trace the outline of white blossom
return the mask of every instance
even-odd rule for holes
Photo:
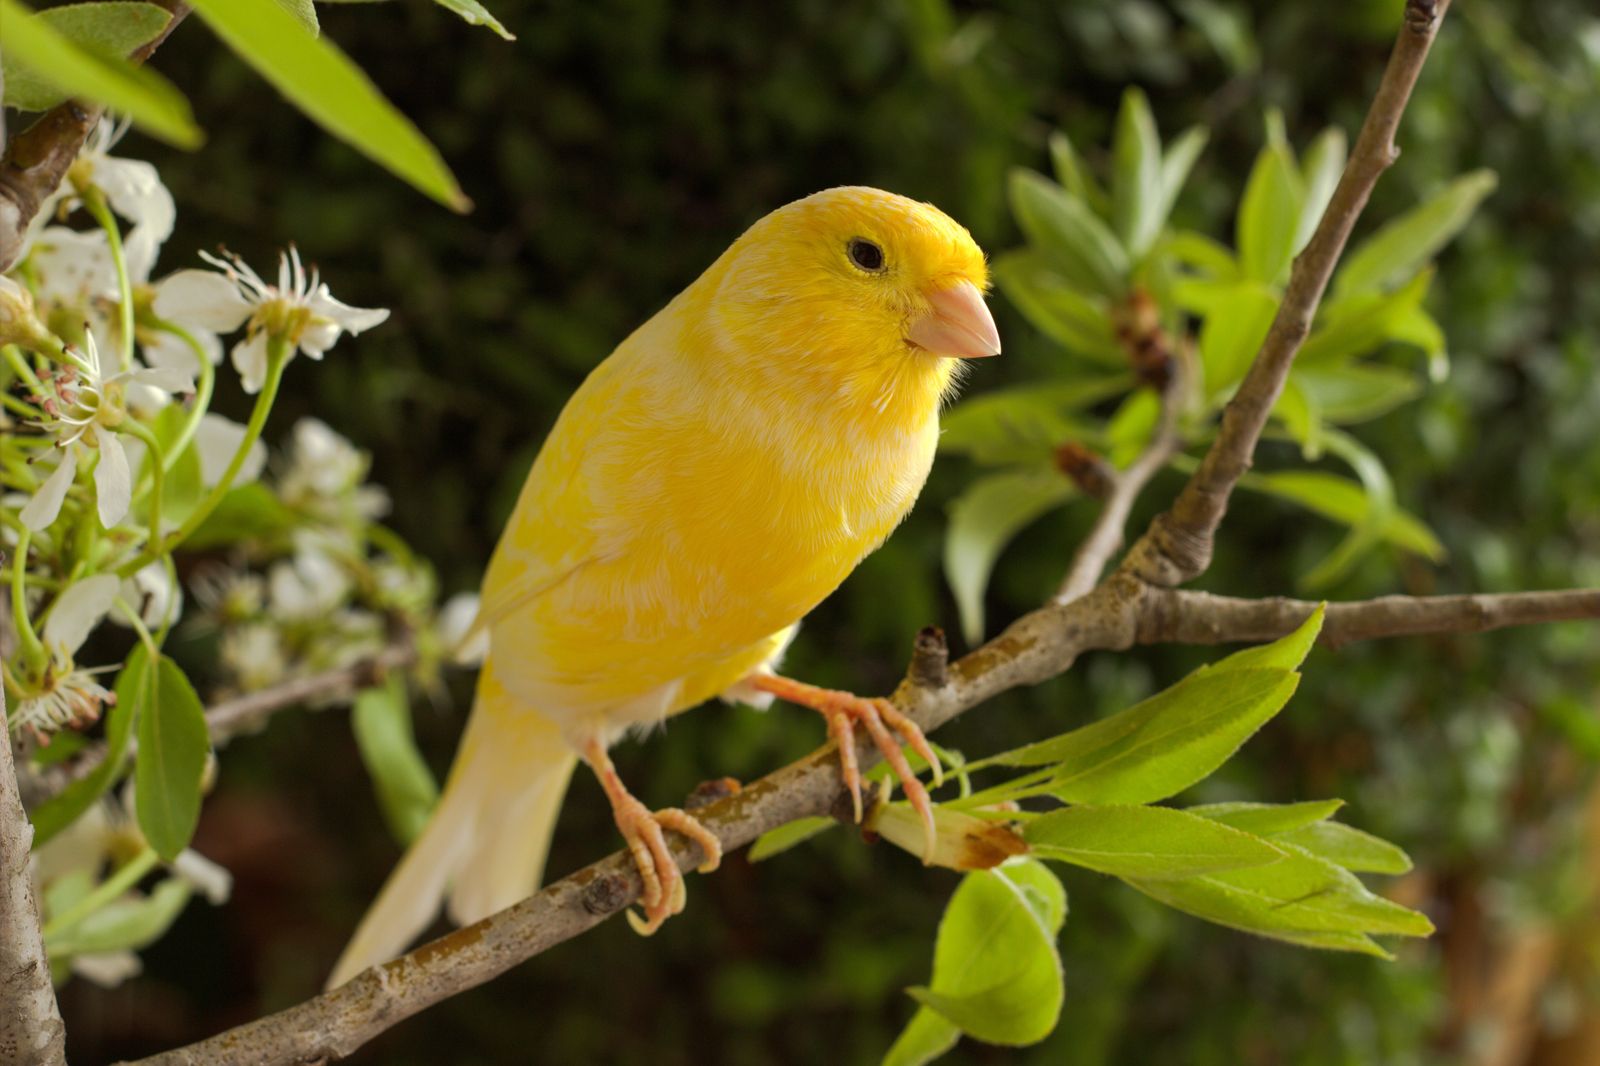
[[[245,325],[246,337],[233,346],[231,357],[247,392],[258,392],[266,378],[268,340],[276,336],[288,342],[288,358],[301,351],[318,360],[346,332],[355,335],[388,319],[389,310],[355,308],[335,299],[314,268],[308,274],[293,246],[280,256],[277,284],[269,284],[236,255],[221,257],[202,252],[201,256],[217,270],[183,270],[170,277],[155,306],[158,314],[178,321],[191,322],[215,333],[229,333]]]
[[[74,656],[96,626],[105,618],[117,597],[119,582],[115,575],[99,573],[74,583],[61,593],[46,616],[40,639],[52,659],[38,690],[19,700],[10,721],[13,729],[27,728],[41,736],[64,727],[78,726],[96,720],[103,705],[114,702],[114,695],[97,681],[95,676],[111,668],[85,669],[75,666]]]
[[[220,660],[233,676],[240,689],[252,691],[268,687],[282,679],[287,674],[288,662],[280,635],[274,626],[266,623],[252,623],[227,630],[222,638],[219,651]]]
[[[488,627],[475,628],[480,606],[479,595],[472,593],[459,593],[445,602],[439,610],[436,621],[437,630],[453,661],[460,665],[479,665],[486,659],[489,648]]]
[[[123,241],[126,266],[131,276],[141,279],[148,277],[162,245],[171,234],[177,214],[173,197],[161,182],[156,168],[148,161],[117,158],[108,154],[128,131],[128,122],[117,123],[103,117],[83,146],[69,173],[74,186],[92,184],[101,190],[113,211],[133,224]]]
[[[118,595],[136,613],[144,626],[153,629],[177,621],[183,611],[183,595],[181,587],[173,581],[167,568],[160,562],[152,562],[121,582]],[[113,612],[109,618],[120,625],[131,626],[132,622],[120,612]]]
[[[388,494],[380,487],[361,484],[368,470],[368,458],[347,440],[321,421],[313,418],[303,418],[293,426],[289,467],[278,480],[279,495],[289,505],[327,519],[339,519],[347,513],[358,519],[376,520],[389,510]]]

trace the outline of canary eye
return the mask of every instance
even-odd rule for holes
[[[884,257],[882,249],[876,244],[866,239],[857,237],[850,240],[848,246],[848,255],[854,264],[865,271],[878,272],[884,268]]]

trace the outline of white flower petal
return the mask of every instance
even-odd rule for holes
[[[389,318],[390,310],[381,308],[369,309],[349,306],[334,298],[326,285],[322,283],[311,297],[308,303],[313,315],[331,320],[344,330],[354,335],[381,324]]]
[[[341,329],[336,323],[326,319],[314,319],[302,331],[297,345],[311,358],[320,360],[323,354],[333,346],[341,335]]]
[[[154,165],[146,161],[105,157],[94,161],[93,182],[103,190],[112,208],[120,215],[134,223],[137,228],[148,230],[150,238],[157,247],[171,235],[176,215],[174,199],[161,181]]]
[[[204,895],[211,904],[219,906],[226,903],[231,893],[232,877],[227,869],[191,849],[184,849],[173,862],[173,871]]]
[[[114,574],[97,574],[72,584],[59,597],[47,616],[42,633],[43,643],[53,652],[69,657],[79,649],[92,631],[110,610],[118,593],[120,582]]]
[[[265,330],[258,330],[232,347],[231,356],[234,367],[240,373],[244,390],[251,395],[259,392],[265,381],[267,370],[267,338]]]
[[[93,429],[101,456],[94,472],[99,516],[104,527],[108,529],[112,528],[126,517],[131,501],[131,477],[127,457],[116,434],[97,424]]]
[[[202,486],[209,488],[217,484],[236,453],[245,436],[246,427],[225,417],[209,412],[202,416],[196,434],[195,445],[198,450],[201,466]],[[245,484],[258,478],[267,461],[267,448],[258,438],[253,444],[234,482],[235,486]]]
[[[233,282],[215,271],[199,269],[183,269],[156,283],[153,307],[158,316],[185,326],[215,333],[231,332],[243,324],[253,311],[254,305],[244,297]]]
[[[66,495],[73,481],[76,470],[75,449],[69,447],[64,450],[58,466],[19,514],[19,519],[28,529],[37,532],[48,528],[58,517]]]
[[[186,393],[193,392],[195,388],[193,375],[169,368],[154,367],[150,368],[137,368],[126,375],[127,379],[135,383],[152,387],[168,393]]]
[[[448,648],[453,650],[452,661],[460,665],[479,665],[488,656],[489,638],[487,625],[473,633],[473,627],[477,620],[480,604],[478,595],[471,593],[460,593],[448,599],[439,611],[437,622],[439,633]]]
[[[166,566],[154,561],[120,583],[120,595],[124,601],[139,612],[140,619],[147,627],[155,629],[170,620],[175,623],[181,615],[183,599],[181,587],[177,587],[171,582]],[[110,615],[110,620],[118,625],[131,626],[130,622],[122,612]]]
[[[143,964],[137,955],[127,950],[76,954],[71,958],[70,968],[73,973],[103,988],[113,988],[141,973]]]
[[[36,294],[45,301],[72,304],[98,297],[115,300],[119,293],[114,264],[104,232],[100,230],[80,231],[52,225],[41,231],[31,254],[31,262],[38,275]]]

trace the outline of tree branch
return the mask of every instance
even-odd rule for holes
[[[19,797],[3,689],[0,685],[0,1062],[29,1066],[65,1066],[65,1034],[42,941],[40,923],[29,870],[29,857],[33,834]]]
[[[1199,467],[1169,511],[1159,516],[1129,554],[1123,566],[1149,583],[1171,587],[1193,579],[1209,566],[1215,534],[1225,513],[1232,490],[1251,465],[1256,445],[1288,376],[1294,358],[1310,329],[1321,299],[1349,237],[1379,177],[1398,157],[1394,136],[1411,93],[1450,0],[1407,0],[1402,28],[1347,165],[1312,238],[1295,261],[1283,299],[1265,341],[1237,391],[1224,410],[1218,434]]]
[[[24,253],[30,226],[36,214],[60,184],[105,109],[68,100],[50,110],[5,145],[4,155],[0,157],[0,274],[10,269]],[[154,0],[171,12],[171,19],[155,39],[131,53],[129,60],[141,64],[158,48],[191,10],[186,0]]]

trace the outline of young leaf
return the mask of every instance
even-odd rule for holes
[[[113,63],[123,60],[132,52],[155,38],[171,20],[170,12],[154,4],[124,0],[109,2],[72,4],[47,9],[32,16],[81,49]],[[43,72],[37,72],[17,60],[8,48],[0,57],[0,66],[3,70],[4,104],[25,111],[44,111],[60,103],[69,95]]]
[[[964,878],[946,910],[936,942],[933,976],[928,987],[908,989],[909,994],[968,1034],[989,1043],[1018,1047],[1037,1042],[1054,1028],[1063,1000],[1063,977],[1053,933],[1037,909],[1039,897],[999,870],[973,872]]]
[[[456,14],[469,24],[485,26],[505,40],[512,41],[516,39],[483,5],[475,0],[435,0],[439,5]]]
[[[1281,115],[1274,112],[1267,117],[1268,143],[1259,153],[1248,180],[1238,216],[1236,242],[1245,276],[1268,285],[1276,284],[1289,267],[1305,197],[1305,193],[1293,155],[1284,135]]]
[[[1138,87],[1129,87],[1124,93],[1116,122],[1112,148],[1113,160],[1112,211],[1117,232],[1131,259],[1140,259],[1154,241],[1160,229],[1161,173],[1161,144],[1146,96]]]
[[[151,70],[133,66],[124,59],[104,56],[76,45],[17,0],[0,0],[0,25],[4,25],[5,53],[23,70],[70,96],[105,105],[122,113],[151,134],[180,147],[193,148],[200,144],[204,136],[194,123],[186,100],[172,85]],[[9,83],[10,65],[5,69]]]
[[[1127,366],[1127,355],[1117,341],[1111,321],[1102,299],[1086,295],[1067,280],[1044,252],[1033,248],[1004,253],[993,263],[992,270],[997,283],[1033,326],[1071,351],[1094,362],[1121,369]]]
[[[1308,655],[1321,631],[1325,619],[1326,605],[1319,605],[1295,630],[1276,641],[1232,653],[1217,662],[1201,668],[1201,674],[1250,669],[1279,669],[1291,671],[1298,670]]]
[[[138,824],[150,846],[165,860],[171,861],[188,845],[198,820],[202,776],[209,748],[209,737],[202,704],[182,670],[171,659],[161,655],[154,665],[154,690],[140,708],[138,727],[139,754],[135,764],[135,792]]]
[[[1088,204],[1092,209],[1102,214],[1109,210],[1109,197],[1099,186],[1078,155],[1066,134],[1058,130],[1050,135],[1048,142],[1052,165],[1057,180],[1069,193]]]
[[[1265,339],[1278,308],[1279,297],[1258,281],[1245,281],[1219,288],[1213,293],[1205,310],[1199,344],[1207,391],[1213,398],[1224,394],[1241,380]]]
[[[1279,473],[1246,475],[1239,483],[1244,487],[1285,499],[1334,521],[1349,525],[1361,524],[1367,515],[1368,500],[1360,485],[1344,477],[1320,471],[1289,471]],[[1382,531],[1383,538],[1394,545],[1433,561],[1443,560],[1446,553],[1443,546],[1429,529],[1414,517],[1397,508]]]
[[[1303,249],[1313,234],[1344,170],[1347,158],[1347,141],[1344,132],[1336,127],[1330,127],[1318,136],[1307,151],[1303,165],[1305,193],[1293,246],[1294,255]]]
[[[1193,166],[1208,142],[1209,132],[1205,127],[1195,126],[1186,130],[1167,148],[1161,163],[1158,184],[1159,191],[1155,207],[1153,224],[1157,234],[1164,227]]]
[[[1006,544],[1023,528],[1067,500],[1074,491],[1068,479],[1052,469],[1024,469],[988,475],[972,483],[963,494],[949,505],[950,522],[946,534],[944,560],[946,574],[959,608],[964,636],[973,644],[980,642],[984,627],[983,597],[994,564]]]
[[[1231,251],[1220,242],[1204,234],[1189,230],[1171,232],[1165,239],[1164,246],[1179,263],[1199,271],[1207,280],[1224,283],[1231,283],[1239,280],[1239,267]]]
[[[1021,229],[1037,249],[1044,252],[1069,282],[1088,292],[1111,297],[1119,296],[1126,288],[1130,266],[1126,252],[1115,236],[1084,202],[1041,175],[1023,168],[1012,171],[1010,189],[1013,212]]]
[[[938,1059],[957,1044],[962,1030],[929,1007],[920,1007],[883,1058],[880,1066],[923,1066]]]
[[[1327,367],[1295,366],[1291,372],[1291,379],[1313,403],[1321,419],[1336,425],[1350,425],[1376,418],[1413,399],[1422,391],[1422,385],[1416,372],[1368,363]]]
[[[1304,344],[1295,364],[1296,368],[1341,361],[1366,353],[1387,340],[1401,340],[1400,325],[1408,315],[1419,308],[1433,277],[1433,269],[1423,269],[1404,285],[1389,293],[1363,293],[1328,302],[1314,331]]]
[[[1275,839],[1304,848],[1308,852],[1352,871],[1396,875],[1405,874],[1412,869],[1411,860],[1401,848],[1376,836],[1340,823],[1323,821],[1311,824],[1275,835]]]
[[[1048,813],[1027,822],[1023,834],[1038,858],[1057,860],[1115,876],[1162,879],[1184,877],[1277,862],[1283,852],[1258,837],[1201,816],[1166,807],[1129,805],[1078,805]]]
[[[320,34],[320,27],[314,5],[313,0],[275,0],[281,7],[295,17],[306,30],[314,36]]]
[[[87,775],[72,782],[58,794],[41,804],[30,813],[35,831],[34,848],[38,847],[76,820],[105,793],[120,774],[140,709],[154,697],[155,676],[145,644],[135,644],[118,676],[115,686],[116,703],[107,711],[105,732],[106,750],[99,764]]]
[[[1036,462],[1063,442],[1071,440],[1092,441],[1098,437],[1098,426],[1075,413],[1132,387],[1131,375],[1125,374],[1084,376],[1068,380],[1026,385],[984,393],[962,402],[941,419],[940,450],[965,454],[982,463]]]
[[[384,685],[366,689],[357,696],[352,715],[352,725],[363,762],[373,780],[384,816],[391,833],[400,844],[408,844],[422,831],[438,797],[438,787],[429,768],[416,747],[404,680],[399,674],[392,674]]]
[[[1186,808],[1189,813],[1211,819],[1258,836],[1274,836],[1300,829],[1324,821],[1338,811],[1344,804],[1344,800],[1333,799],[1285,804],[1272,804],[1249,802],[1226,802]]]
[[[1398,279],[1412,276],[1465,226],[1481,202],[1497,185],[1495,172],[1478,170],[1458,178],[1424,203],[1385,225],[1348,253],[1334,280],[1333,294],[1336,298],[1381,289]]]
[[[749,862],[760,862],[790,849],[838,824],[837,820],[827,817],[808,817],[795,820],[761,835],[749,848],[746,857]]]
[[[1333,551],[1301,578],[1301,586],[1308,589],[1324,588],[1341,578],[1365,553],[1381,541],[1396,512],[1392,481],[1381,460],[1357,440],[1344,432],[1328,428],[1322,432],[1322,442],[1329,452],[1345,460],[1356,472],[1366,496],[1366,504],[1362,519]]]
[[[296,516],[270,488],[257,481],[230,490],[184,544],[192,551],[248,542],[255,543],[270,542],[277,538],[287,536],[295,526]]]
[[[56,937],[52,937],[47,947],[52,957],[115,951],[137,950],[159,940],[186,906],[192,894],[192,887],[185,881],[175,877],[163,880],[148,895],[118,899],[93,912]]]
[[[1161,402],[1154,390],[1142,389],[1129,394],[1107,422],[1104,436],[1110,462],[1118,468],[1126,468],[1143,451],[1155,432],[1160,418]]]
[[[471,206],[441,158],[411,122],[385,100],[359,68],[328,41],[311,36],[290,13],[271,0],[193,0],[196,10],[226,43],[309,117],[434,199],[460,212]]]

